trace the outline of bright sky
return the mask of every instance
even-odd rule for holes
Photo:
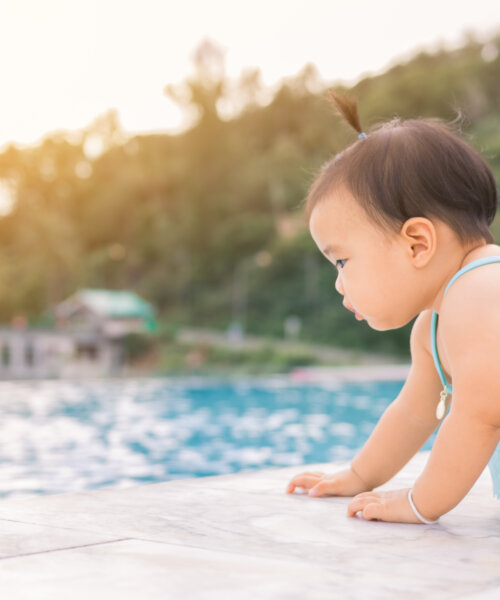
[[[109,108],[117,108],[125,132],[158,131],[176,131],[182,124],[181,111],[162,93],[166,84],[180,82],[192,72],[192,52],[199,42],[207,37],[225,48],[227,75],[237,78],[245,67],[260,67],[265,84],[272,85],[284,77],[297,74],[308,61],[315,64],[324,80],[330,83],[338,81],[353,82],[364,74],[382,71],[397,59],[405,58],[418,48],[434,49],[440,41],[450,47],[460,45],[465,30],[473,31],[483,39],[500,30],[500,8],[498,0],[421,0],[410,3],[399,0],[256,0],[249,2],[234,0],[0,0],[0,53],[1,59],[0,148],[8,141],[35,143],[45,134],[60,129],[75,130],[84,127]]]

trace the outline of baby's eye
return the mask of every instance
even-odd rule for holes
[[[336,260],[335,263],[336,268],[339,269],[343,268],[345,264],[347,259],[338,259],[340,260]]]

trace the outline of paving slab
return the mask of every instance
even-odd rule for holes
[[[19,522],[0,519],[0,559],[4,558],[57,550],[113,541],[120,539],[115,536],[89,532],[56,526],[43,526],[30,523]]]
[[[8,600],[79,598],[163,599],[330,598],[476,598],[483,600],[500,596],[500,501],[493,499],[490,475],[486,470],[463,502],[433,526],[370,522],[345,516],[349,498],[311,498],[304,492],[284,493],[290,477],[306,469],[333,472],[347,463],[327,463],[176,481],[132,487],[0,501],[0,594]],[[428,453],[419,453],[384,489],[407,487],[415,480],[428,458]]]

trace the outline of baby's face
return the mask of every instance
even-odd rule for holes
[[[409,258],[410,254],[402,238],[393,232],[382,230],[374,224],[349,192],[339,191],[316,205],[312,212],[309,226],[313,238],[320,251],[337,267],[335,288],[344,297],[343,302],[345,307],[353,311],[358,320],[366,320],[372,329],[383,330],[399,328],[408,323],[420,311],[417,275]]]

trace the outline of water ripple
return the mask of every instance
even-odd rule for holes
[[[92,381],[0,382],[0,496],[6,497],[87,490],[107,486],[127,486],[139,483],[232,473],[244,470],[349,459],[364,442],[384,409],[400,390],[401,382],[330,385],[307,385],[293,384],[281,378],[228,381],[213,379],[192,378],[188,379],[161,379]]]

